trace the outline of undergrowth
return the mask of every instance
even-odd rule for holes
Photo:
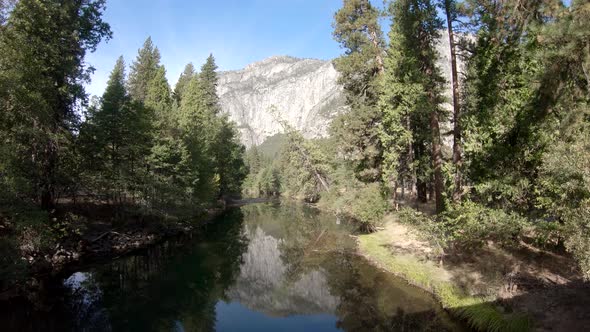
[[[523,315],[502,313],[500,309],[493,304],[493,299],[472,296],[468,295],[450,281],[445,279],[439,268],[429,261],[421,262],[409,256],[393,256],[384,245],[388,242],[382,233],[367,234],[359,237],[359,249],[361,253],[386,270],[431,293],[435,296],[443,307],[456,317],[465,321],[473,328],[480,331],[498,332],[503,331],[528,331],[530,327],[529,319]]]

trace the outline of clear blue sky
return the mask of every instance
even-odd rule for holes
[[[214,54],[220,70],[239,69],[252,62],[261,60],[273,55],[286,55],[324,59],[336,58],[342,52],[339,46],[332,38],[332,30],[331,26],[333,15],[343,4],[340,0],[154,0],[107,0],[107,8],[103,17],[111,26],[113,37],[110,41],[101,43],[95,53],[87,55],[87,62],[97,69],[87,90],[89,94],[102,95],[109,74],[118,56],[123,55],[128,66],[135,59],[137,52],[147,37],[151,37],[160,50],[170,84],[173,86],[185,65],[191,61],[199,68],[210,52]]]

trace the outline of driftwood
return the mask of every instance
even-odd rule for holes
[[[130,238],[128,235],[119,233],[115,231],[108,231],[103,233],[96,238],[90,241],[90,243],[94,243],[104,237],[109,234],[113,234],[124,237],[129,238]]]

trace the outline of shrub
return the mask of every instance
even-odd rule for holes
[[[448,210],[435,219],[415,210],[408,208],[401,209],[398,215],[400,222],[413,225],[421,229],[429,242],[441,248],[447,248],[451,246],[466,247],[479,247],[489,240],[506,245],[518,243],[518,239],[522,236],[525,226],[530,225],[526,218],[522,217],[518,214],[497,209],[488,208],[473,202],[465,202],[457,205],[451,205]]]
[[[564,215],[566,239],[565,245],[568,251],[572,253],[574,257],[577,261],[583,275],[586,280],[590,280],[590,199],[581,203],[579,208],[569,210]]]
[[[452,206],[441,216],[441,220],[448,231],[449,236],[455,244],[468,247],[481,245],[486,241],[491,240],[506,245],[515,244],[523,233],[523,229],[528,223],[527,219],[514,212],[509,212],[499,209],[488,208],[473,202],[464,202],[464,203]]]
[[[337,213],[345,215],[359,222],[362,228],[369,231],[374,230],[381,222],[387,210],[387,203],[382,194],[379,184],[368,184],[356,183],[355,187],[333,187],[329,193],[324,193],[319,204]]]

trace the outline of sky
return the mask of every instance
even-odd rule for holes
[[[214,54],[219,70],[241,69],[250,63],[275,55],[287,55],[304,58],[332,59],[343,53],[339,45],[332,37],[332,17],[342,4],[342,0],[107,0],[103,19],[110,24],[114,37],[107,42],[103,41],[95,52],[87,55],[86,62],[96,69],[86,90],[90,95],[102,95],[109,75],[118,57],[122,54],[128,67],[136,56],[145,39],[150,36],[160,51],[163,64],[166,68],[169,82],[173,87],[185,65],[191,61],[198,69],[210,53]]]

